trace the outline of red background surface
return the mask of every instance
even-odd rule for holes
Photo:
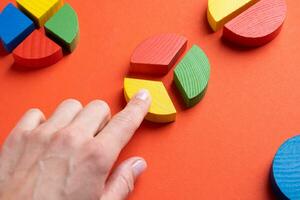
[[[30,107],[39,107],[49,116],[59,102],[70,97],[79,99],[84,103],[97,98],[104,99],[109,103],[114,113],[120,110],[125,104],[122,93],[123,79],[128,70],[130,56],[134,49],[141,41],[154,34],[165,32],[173,32],[185,35],[189,40],[189,47],[193,44],[198,44],[205,50],[210,59],[212,71],[207,95],[201,103],[192,109],[184,110],[180,98],[171,85],[173,74],[170,73],[163,79],[178,110],[178,117],[175,123],[161,126],[145,122],[120,157],[120,161],[132,155],[139,155],[145,157],[149,165],[149,169],[140,179],[130,200],[141,199],[145,200],[166,199],[178,200],[187,199],[226,199],[259,200],[274,199],[270,187],[268,176],[273,157],[277,149],[284,140],[300,132],[300,89],[299,52],[300,48],[299,5],[298,1],[288,0],[288,14],[286,22],[280,35],[268,45],[256,49],[246,50],[234,47],[219,40],[222,32],[212,33],[207,25],[206,16],[207,0],[119,0],[115,1],[107,0],[96,1],[67,0],[78,11],[81,30],[80,42],[77,50],[54,66],[37,71],[21,72],[11,68],[13,61],[12,56],[1,53],[0,66],[0,119],[1,141],[3,141],[20,116]],[[0,0],[1,9],[10,1]]]

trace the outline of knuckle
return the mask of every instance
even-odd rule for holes
[[[24,139],[27,141],[31,141],[33,137],[34,133],[32,132],[33,133],[28,133],[24,134]]]
[[[116,114],[116,119],[119,125],[120,123],[123,127],[124,128],[129,131],[133,131],[136,130],[139,126],[140,125],[138,120],[136,120],[136,114],[134,112],[130,112],[122,111],[117,115]]]
[[[91,143],[88,143],[86,151],[86,158],[87,160],[92,162],[95,167],[102,170],[106,173],[109,169],[109,164],[111,161],[111,155],[104,147],[101,143],[89,142]]]
[[[39,116],[43,119],[45,119],[44,113],[39,109],[37,108],[30,108],[26,113],[25,115],[34,115]]]
[[[106,157],[104,152],[104,148],[100,147],[102,146],[97,145],[94,143],[89,143],[88,147],[87,148],[87,152],[89,157],[94,158],[91,160],[97,160],[99,158],[104,159]]]
[[[102,100],[95,100],[90,103],[93,104],[98,108],[96,109],[98,109],[110,116],[110,112],[111,113],[109,105],[104,101]]]
[[[12,136],[12,138],[21,138],[25,135],[30,133],[33,132],[32,128],[28,128],[26,123],[25,127],[24,125],[19,125],[15,126],[13,130],[11,131],[10,136]],[[21,120],[26,118],[27,117],[33,117],[35,119],[39,119],[41,124],[43,121],[44,123],[45,117],[43,113],[40,109],[34,108],[30,108],[32,109],[27,110],[25,114],[24,114],[22,119]],[[31,118],[27,118],[30,120],[31,120]]]
[[[8,137],[6,141],[6,144],[13,144],[17,142],[19,142],[20,139],[19,134],[11,133]],[[25,133],[21,134],[24,135],[24,134]]]
[[[16,141],[23,140],[25,137],[26,139],[26,136],[31,134],[33,132],[28,130],[23,130],[22,132],[21,130],[19,134],[15,133],[11,134],[11,139]]]
[[[38,114],[43,115],[42,111],[40,109],[36,108],[31,108],[26,112],[29,113]]]
[[[54,128],[46,124],[44,124],[37,128],[32,131],[26,132],[24,136],[26,140],[31,142],[34,143],[44,143],[48,142],[49,137],[51,132],[53,129]]]
[[[126,192],[127,194],[131,193],[134,189],[134,180],[132,175],[129,171],[128,173],[123,173],[119,175],[120,184],[121,184],[126,188]]]
[[[45,135],[43,130],[38,130],[31,132],[27,132],[24,136],[24,137],[27,142],[34,143],[44,143],[46,140]]]
[[[24,140],[24,138],[28,133],[29,135],[30,131],[24,130],[19,130],[16,132],[17,131],[12,131],[9,135],[5,143],[3,144],[11,148],[15,148],[13,147],[18,144]]]
[[[78,144],[78,140],[73,135],[75,134],[72,134],[73,132],[74,131],[67,127],[57,132],[53,137],[52,142],[53,144],[57,144],[66,147],[76,147]]]
[[[70,104],[77,107],[82,108],[82,106],[81,102],[75,99],[71,98],[69,99],[67,99],[63,101],[63,104]]]

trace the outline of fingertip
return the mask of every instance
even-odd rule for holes
[[[129,104],[137,106],[142,107],[142,109],[148,111],[151,105],[151,102],[152,100],[150,92],[146,89],[142,89],[138,91],[130,101]]]
[[[108,121],[111,117],[111,111],[110,107],[107,102],[104,102],[106,101],[96,99],[96,100],[91,101],[86,107],[91,107],[96,110],[100,111],[105,114],[105,115]]]
[[[136,180],[146,169],[147,168],[147,164],[145,160],[143,158],[139,157],[132,157],[122,162],[109,178],[106,185],[104,193],[101,199],[106,200],[114,199],[117,200],[126,199],[130,193],[131,192],[133,191]]]
[[[25,116],[34,115],[38,117],[38,119],[39,117],[41,121],[45,121],[46,118],[44,114],[40,109],[36,108],[32,108],[28,110],[25,114]]]
[[[134,98],[144,101],[146,101],[151,100],[151,96],[148,90],[146,89],[143,89],[139,90],[136,94]]]
[[[79,100],[71,98],[63,100],[61,104],[58,106],[72,105],[74,107],[79,108],[77,109],[81,109],[83,108],[82,104]]]
[[[27,111],[26,112],[19,121],[16,126],[14,130],[25,130],[30,131],[36,128],[42,123],[46,120],[44,113],[39,109],[37,108],[32,108]]]
[[[132,168],[133,174],[135,179],[141,175],[147,168],[148,167],[147,163],[144,159],[140,158],[138,159],[132,164]]]

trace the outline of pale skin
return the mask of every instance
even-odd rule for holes
[[[63,101],[47,120],[39,109],[31,109],[25,113],[10,134],[2,147],[0,154],[0,200],[116,200],[125,200],[133,190],[135,181],[147,167],[146,161],[139,157],[131,157],[112,170],[115,163],[121,151],[129,141],[142,122],[151,104],[151,99],[147,90],[141,90],[136,95],[121,112],[111,117],[109,106],[104,101],[96,100],[83,107],[79,101],[71,99]]]

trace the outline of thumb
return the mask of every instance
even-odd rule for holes
[[[134,157],[125,161],[119,166],[117,168],[112,174],[108,180],[105,187],[104,192],[101,198],[101,200],[122,200],[126,199],[129,194],[133,191],[134,187],[135,180],[146,170],[147,166],[147,164],[145,160],[139,157]]]

